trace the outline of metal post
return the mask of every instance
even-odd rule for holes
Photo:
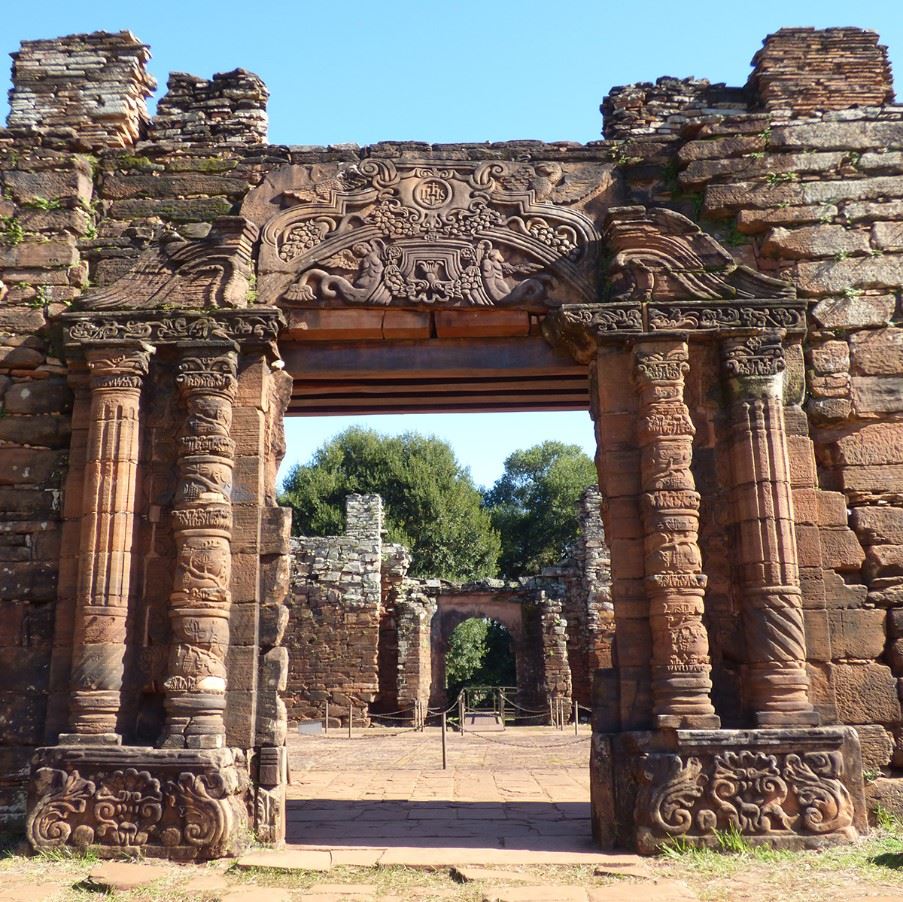
[[[580,734],[578,732],[579,720],[579,705],[576,699],[573,702],[573,710],[574,726],[575,736]]]
[[[352,738],[353,724],[353,704],[349,704],[348,732],[348,738],[351,739]]]
[[[459,727],[460,733],[463,737],[465,730],[465,704],[464,691],[462,690],[458,697],[459,720]]]
[[[447,713],[443,710],[441,717],[441,733],[442,755],[442,766],[443,770],[447,769]]]
[[[325,702],[325,708],[324,731],[324,735],[328,736],[329,730],[329,703],[328,698]]]
[[[548,697],[549,710],[550,718],[550,723],[553,727],[555,724],[555,715],[553,698],[550,693]]]

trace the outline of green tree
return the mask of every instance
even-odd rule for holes
[[[593,461],[579,446],[555,441],[546,441],[527,449],[514,452],[506,459],[504,474],[483,497],[493,525],[501,535],[502,546],[500,569],[505,576],[511,578],[534,573],[560,559],[577,537],[578,527],[575,506],[582,492],[597,480]]]
[[[446,686],[449,691],[449,698],[455,697],[463,686],[516,686],[516,667],[510,632],[501,624],[486,617],[474,617],[461,622],[451,634],[446,659]]]
[[[487,618],[474,617],[464,621],[455,628],[449,638],[449,645],[446,654],[446,686],[456,690],[469,682],[474,682],[473,678],[480,670],[488,651],[487,638],[490,622]]]
[[[468,471],[459,464],[450,446],[439,439],[412,433],[386,437],[372,430],[352,427],[323,445],[306,465],[296,465],[285,479],[280,501],[293,508],[293,530],[296,535],[335,535],[344,532],[344,503],[349,493],[379,493],[383,499],[388,540],[406,545],[412,553],[411,575],[464,580],[495,575],[501,542],[481,504],[481,496]]]

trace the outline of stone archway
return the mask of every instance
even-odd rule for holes
[[[540,670],[542,647],[540,642],[529,642],[523,607],[516,599],[505,600],[482,597],[467,597],[463,596],[439,596],[431,627],[430,649],[431,653],[432,687],[430,707],[446,707],[454,700],[448,698],[445,690],[446,682],[446,660],[452,635],[459,625],[473,618],[483,618],[500,623],[509,633],[516,669],[519,704],[525,704],[528,696],[535,695],[536,672]]]
[[[744,267],[687,219],[671,211],[618,206],[611,165],[599,159],[481,160],[463,151],[454,159],[387,154],[345,163],[290,165],[271,173],[246,199],[242,217],[223,218],[205,241],[167,243],[149,250],[123,279],[82,299],[81,311],[63,316],[76,394],[64,576],[61,580],[58,632],[74,639],[55,653],[58,692],[33,773],[28,833],[36,848],[93,844],[115,855],[123,844],[99,802],[118,793],[142,800],[141,811],[123,813],[151,854],[188,858],[228,854],[246,825],[249,808],[261,836],[278,842],[282,820],[285,652],[286,520],[273,499],[282,412],[319,398],[360,396],[345,403],[411,409],[425,398],[440,409],[498,409],[588,402],[597,424],[599,477],[611,554],[616,631],[614,667],[598,676],[608,700],[597,712],[593,756],[594,819],[598,841],[651,851],[671,835],[704,844],[730,825],[755,841],[795,847],[848,839],[865,826],[858,741],[849,727],[818,727],[809,693],[786,429],[799,402],[785,378],[799,359],[806,309],[790,287]],[[159,747],[137,745],[129,720],[147,697],[163,700]],[[743,626],[732,647],[720,625],[730,618]],[[471,350],[483,369],[446,362]],[[333,361],[328,372],[304,369],[310,357]],[[142,659],[142,672],[125,672],[129,655]],[[256,247],[257,297],[248,287]],[[436,372],[453,373],[451,393]],[[147,549],[143,570],[131,552]]]

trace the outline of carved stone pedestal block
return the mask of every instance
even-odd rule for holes
[[[185,861],[199,861],[237,854],[248,833],[249,772],[243,753],[229,749],[204,750],[82,745],[38,748],[32,761],[27,823],[27,838],[35,850],[42,851],[67,846],[92,850],[102,857],[120,857],[129,853]]]
[[[594,735],[591,768],[594,837],[603,848],[626,847],[648,855],[672,838],[699,846],[716,846],[719,831],[737,830],[748,842],[786,849],[818,848],[852,841],[867,830],[860,749],[855,729],[840,727],[732,730],[671,730]]]

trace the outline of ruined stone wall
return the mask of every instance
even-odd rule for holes
[[[290,721],[324,717],[326,700],[330,703],[330,716],[347,722],[349,703],[364,716],[379,692],[378,655],[380,628],[383,611],[381,588],[382,542],[382,500],[376,495],[349,495],[346,501],[346,533],[342,536],[297,538],[292,540],[293,560],[292,593],[289,601],[290,617],[286,634],[289,657],[289,673],[285,699]]]
[[[544,568],[541,574],[529,583],[541,588],[557,584],[561,597],[561,615],[566,623],[567,653],[571,684],[567,693],[587,708],[591,705],[593,676],[596,670],[611,667],[614,630],[613,606],[611,600],[611,578],[610,555],[606,542],[601,513],[602,496],[597,487],[591,487],[584,492],[577,505],[578,535],[571,555],[554,567]]]

